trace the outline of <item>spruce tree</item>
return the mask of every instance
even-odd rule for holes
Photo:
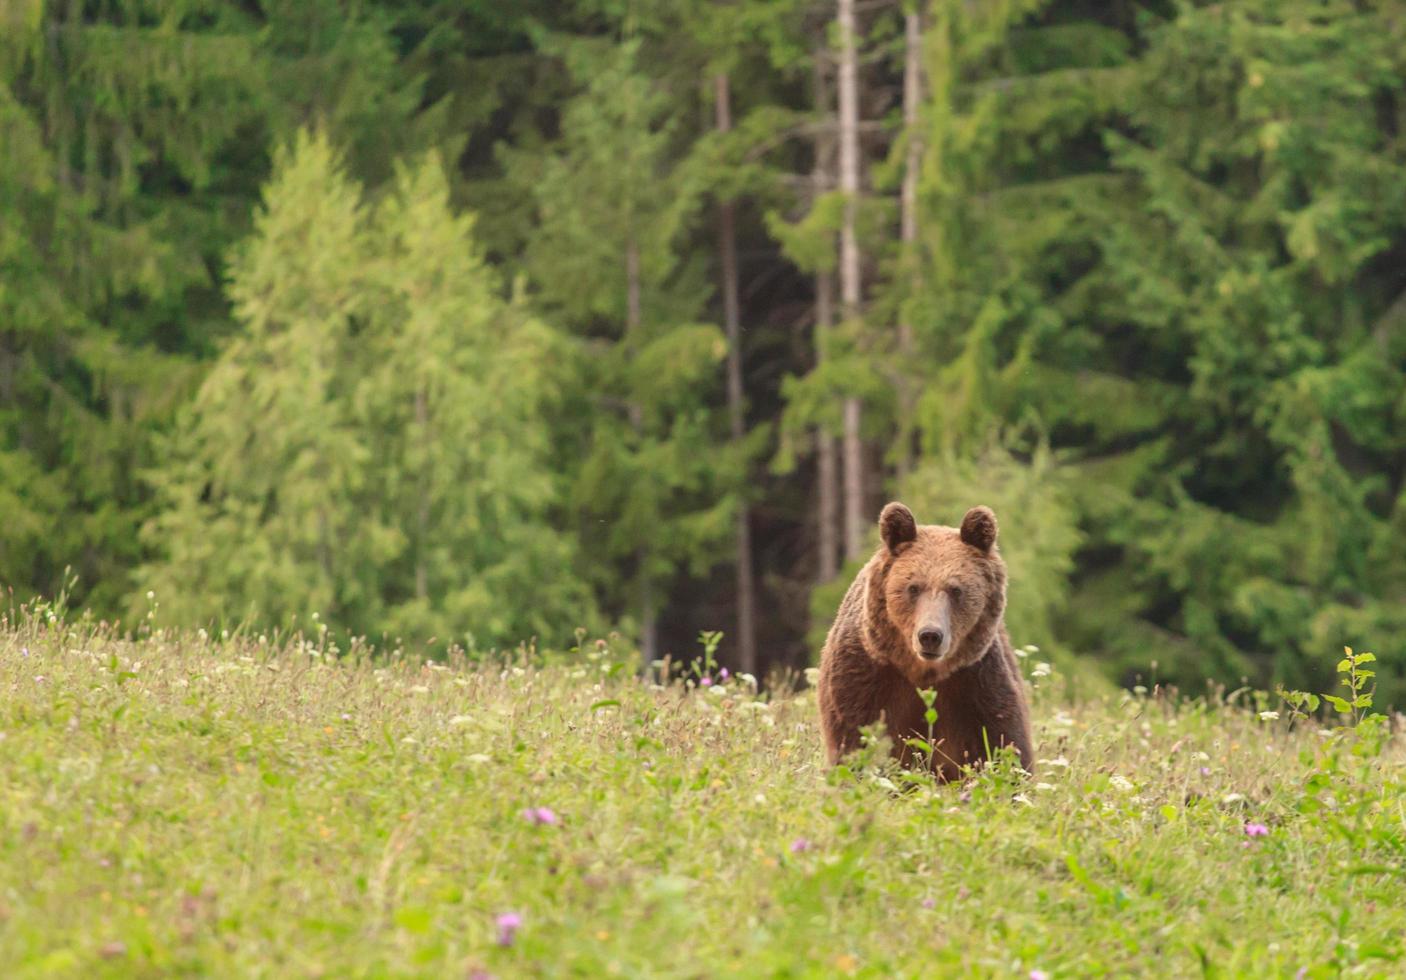
[[[562,352],[550,333],[517,305],[504,302],[472,239],[472,219],[452,214],[442,168],[434,158],[400,172],[384,203],[371,210],[324,136],[303,136],[279,158],[252,236],[233,261],[230,292],[243,329],[222,351],[153,476],[162,510],[147,527],[147,541],[164,555],[140,576],[175,620],[189,622],[250,617],[257,623],[308,623],[312,614],[357,633],[502,645],[537,635],[559,642],[592,617],[587,589],[575,569],[574,538],[550,527],[559,489],[550,469],[546,392],[563,378],[544,366]]]

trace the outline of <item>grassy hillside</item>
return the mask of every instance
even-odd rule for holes
[[[0,630],[0,960],[9,976],[817,976],[1071,977],[1104,974],[1267,976],[1401,975],[1406,938],[1406,835],[1399,745],[1257,714],[1272,705],[1241,697],[1235,705],[1128,695],[1072,706],[1061,702],[1057,677],[1037,680],[1039,772],[1026,782],[999,771],[961,786],[894,791],[897,773],[828,774],[819,754],[813,694],[759,700],[745,681],[650,687],[632,680],[607,646],[558,665],[433,665],[407,657],[379,664],[302,644],[157,633],[134,643],[31,616]]]

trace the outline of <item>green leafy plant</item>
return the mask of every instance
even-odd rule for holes
[[[703,657],[701,663],[695,662],[694,669],[695,676],[700,680],[705,677],[712,679],[716,663],[716,652],[724,636],[723,632],[715,630],[711,631],[706,630],[700,632],[698,640],[703,647]]]
[[[1321,696],[1308,692],[1280,688],[1277,693],[1290,708],[1291,718],[1298,719],[1315,713],[1324,701],[1340,714],[1347,715],[1351,728],[1359,727],[1373,705],[1375,683],[1371,683],[1377,674],[1367,666],[1377,661],[1372,652],[1355,653],[1352,648],[1344,646],[1344,657],[1335,668],[1340,677],[1339,684],[1347,690],[1347,697],[1325,693]]]

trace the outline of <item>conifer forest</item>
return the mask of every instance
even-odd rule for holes
[[[1011,578],[1008,622],[1014,643],[1121,684],[1327,687],[1343,645],[1376,650],[1383,706],[1406,696],[1406,2],[1378,0],[0,0],[0,580],[14,603],[62,593],[96,619],[210,630],[330,630],[385,646],[571,649],[578,632],[619,632],[644,661],[696,656],[701,631],[721,631],[720,663],[759,676],[811,666],[843,591],[876,545],[879,508],[902,499],[923,523],[953,524],[978,503],[995,510]]]

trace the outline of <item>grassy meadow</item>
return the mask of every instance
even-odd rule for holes
[[[431,663],[408,653],[377,659],[317,642],[146,631],[136,641],[30,610],[0,627],[0,962],[9,977],[731,976],[1394,976],[1406,969],[1406,816],[1399,745],[1373,720],[1337,733],[1254,693],[1179,700],[1139,691],[1071,704],[1061,683],[1031,656],[1040,764],[1030,780],[999,767],[960,786],[907,785],[901,774],[871,764],[829,773],[820,753],[813,692],[760,697],[745,678],[648,684],[633,678],[626,651],[604,642],[558,658],[520,653],[503,664]]]

